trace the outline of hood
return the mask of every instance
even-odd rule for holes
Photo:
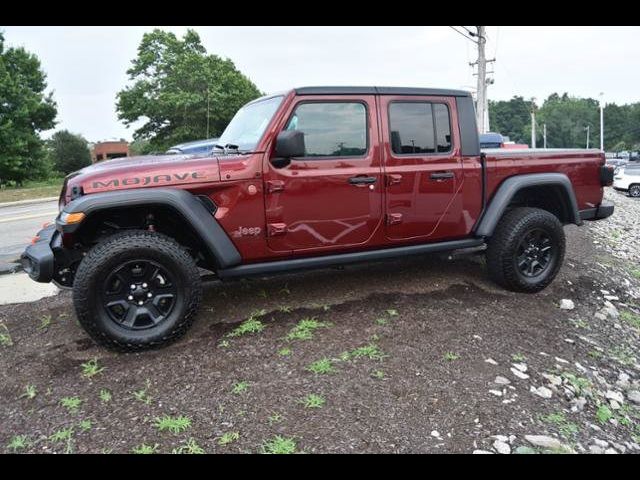
[[[65,203],[69,201],[73,187],[81,187],[81,191],[86,194],[125,189],[188,185],[202,183],[208,183],[220,181],[219,163],[217,157],[207,157],[201,158],[191,155],[159,155],[149,156],[124,157],[103,161],[84,168],[67,176],[63,193]]]

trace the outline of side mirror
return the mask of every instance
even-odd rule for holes
[[[304,132],[297,130],[286,130],[279,133],[276,141],[275,156],[283,158],[301,157],[305,155],[305,149]]]

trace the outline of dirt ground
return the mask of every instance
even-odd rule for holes
[[[480,254],[417,258],[246,281],[208,284],[200,316],[187,336],[169,348],[137,354],[116,354],[95,346],[76,322],[68,293],[33,303],[0,307],[0,332],[5,338],[0,347],[0,451],[34,452],[125,453],[134,451],[231,453],[268,451],[445,453],[558,451],[627,453],[640,451],[640,412],[631,399],[639,384],[637,298],[633,298],[640,285],[635,266],[616,258],[595,243],[591,227],[567,227],[568,251],[563,270],[551,286],[537,295],[508,293],[489,282]],[[297,323],[304,318],[322,322],[309,339],[286,339]],[[160,431],[156,421],[165,415],[188,418],[190,424],[181,432]],[[228,335],[250,316],[265,328],[237,336]],[[602,289],[619,298],[611,302],[616,313],[593,315],[605,308]],[[89,378],[82,365],[95,359],[101,371]],[[308,366],[324,358],[318,365],[333,371],[314,374]],[[531,440],[527,435],[546,436],[560,445]],[[560,310],[561,299],[573,300],[575,309]],[[551,395],[547,399],[530,390],[545,387]],[[494,383],[498,375],[510,383]]]

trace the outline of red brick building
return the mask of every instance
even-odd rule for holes
[[[122,157],[126,157],[130,155],[129,148],[129,144],[123,140],[118,141],[107,141],[95,143],[91,149],[91,153],[92,163],[95,163],[104,160]]]

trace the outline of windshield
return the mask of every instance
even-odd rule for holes
[[[239,151],[254,151],[266,128],[282,101],[283,96],[269,98],[264,100],[249,104],[241,108],[233,118],[219,139],[217,143],[223,146],[230,144],[237,146]]]

